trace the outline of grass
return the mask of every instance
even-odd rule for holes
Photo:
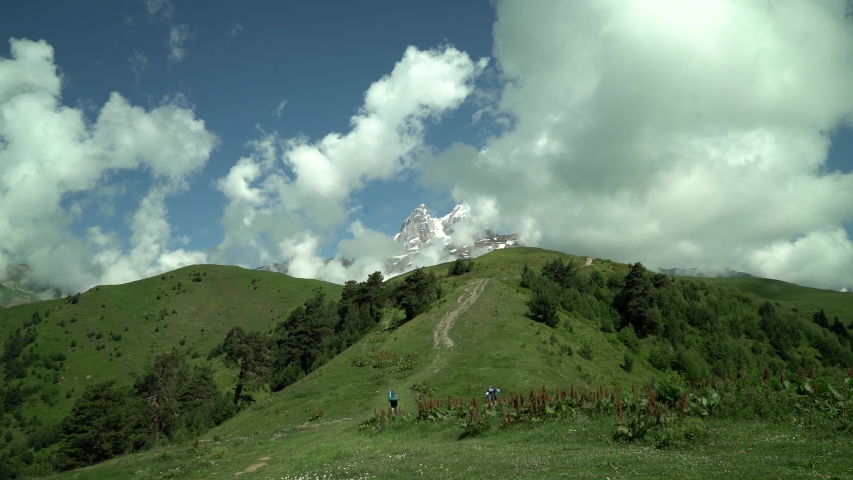
[[[797,308],[800,312],[813,313],[823,309],[831,321],[836,315],[846,327],[853,318],[853,310],[849,310],[853,305],[853,294],[801,286],[777,280],[758,278],[703,278],[699,280],[713,284],[729,286],[767,300],[778,303],[787,308]]]
[[[552,388],[630,387],[654,384],[657,372],[647,362],[642,342],[630,374],[621,368],[626,348],[592,321],[563,316],[560,326],[553,330],[525,317],[528,292],[517,285],[523,264],[537,268],[557,255],[583,262],[583,258],[537,249],[520,248],[500,250],[478,258],[473,272],[444,280],[447,294],[431,310],[410,321],[392,326],[386,323],[314,373],[281,392],[263,397],[246,411],[200,438],[198,449],[192,442],[164,446],[60,475],[54,478],[105,479],[205,478],[230,476],[258,463],[266,464],[247,474],[257,478],[411,478],[548,478],[558,476],[585,478],[701,478],[739,475],[751,478],[851,477],[853,468],[845,454],[851,437],[778,423],[738,423],[710,418],[702,422],[703,436],[693,447],[660,449],[644,444],[613,443],[615,418],[556,420],[530,429],[519,426],[460,441],[457,423],[395,425],[373,435],[357,427],[377,409],[388,409],[387,391],[396,389],[403,413],[414,412],[421,393],[410,386],[427,383],[438,398],[447,396],[483,399],[488,385],[522,393],[545,384]],[[184,350],[195,349],[204,353],[223,338],[227,329],[238,322],[248,329],[267,329],[320,286],[335,298],[341,287],[293,278],[279,274],[215,266],[197,266],[123,286],[105,287],[83,294],[79,305],[46,302],[9,309],[16,317],[3,317],[0,329],[21,324],[35,308],[64,304],[38,329],[57,331],[59,320],[78,316],[71,334],[55,334],[59,343],[51,343],[40,333],[38,348],[48,351],[67,345],[73,336],[86,345],[70,354],[61,388],[70,388],[69,376],[100,368],[99,381],[110,375],[130,381],[129,371],[140,372],[152,354],[173,347],[186,335]],[[781,291],[773,291],[773,281],[760,279],[702,279],[731,286],[802,311],[820,303],[828,313],[853,306],[853,297],[786,284]],[[119,343],[126,356],[106,361],[106,351],[95,352],[85,335],[87,329],[113,330],[131,327]],[[399,356],[417,355],[412,369],[402,371],[353,365],[354,358],[369,359],[383,351]],[[482,291],[469,308],[459,311],[447,333],[455,346],[435,348],[436,328],[462,303],[476,283],[485,280]],[[598,259],[581,271],[627,271],[627,266]],[[152,333],[158,322],[149,316],[163,307],[178,311],[159,323],[160,333]],[[201,283],[189,283],[188,273],[208,272]],[[188,292],[175,296],[170,288],[180,280]],[[150,300],[158,291],[167,293],[159,302]],[[447,264],[428,268],[443,275]],[[579,355],[588,344],[591,358]],[[98,319],[103,309],[110,326]],[[224,385],[229,371],[219,370]],[[576,353],[566,356],[568,346]]]
[[[29,290],[20,284],[12,281],[6,281],[0,282],[0,307],[8,305],[12,301],[17,298],[29,302],[38,301],[39,299],[36,293]]]
[[[166,447],[109,461],[97,466],[69,473],[58,478],[97,479],[119,478],[136,479],[182,478],[195,479],[230,476],[254,464],[265,463],[250,477],[267,479],[410,478],[414,477],[435,478],[728,478],[736,475],[745,478],[849,478],[853,473],[853,467],[846,455],[848,439],[824,435],[788,425],[704,421],[704,439],[694,448],[657,449],[648,445],[613,443],[612,438],[613,422],[607,419],[576,422],[569,420],[550,423],[531,429],[520,427],[461,441],[456,440],[457,431],[438,424],[402,425],[375,435],[357,433],[354,420],[345,419],[314,426],[278,426],[277,431],[249,433],[202,440],[196,450],[190,444]]]
[[[36,397],[25,404],[23,413],[26,418],[36,414],[44,423],[59,421],[70,409],[76,397],[88,385],[114,379],[121,383],[132,383],[155,355],[176,348],[185,353],[192,364],[203,361],[209,350],[222,341],[230,328],[238,324],[249,330],[267,330],[310,296],[315,288],[321,288],[333,299],[340,295],[341,286],[312,280],[297,279],[278,273],[251,270],[230,266],[204,265],[183,268],[164,275],[116,286],[100,286],[81,294],[79,304],[70,304],[64,299],[38,302],[0,310],[0,339],[4,340],[38,309],[43,318],[47,309],[52,311],[36,328],[38,336],[35,344],[24,349],[24,355],[32,351],[43,356],[52,353],[64,353],[67,358],[61,371],[49,371],[43,368],[27,368],[48,380],[43,381],[31,374],[24,380],[25,385],[42,382],[57,390],[56,405],[51,407]],[[222,387],[231,386],[234,373],[218,364],[216,378]],[[193,282],[190,275],[198,272],[202,282]],[[59,375],[59,383],[52,386],[54,373]],[[110,333],[121,336],[121,340],[113,340]],[[95,350],[97,345],[105,345],[105,349]],[[194,353],[200,356],[191,360]]]

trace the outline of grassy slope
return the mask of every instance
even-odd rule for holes
[[[339,296],[341,286],[312,280],[298,279],[272,272],[256,271],[230,266],[203,265],[183,268],[165,275],[142,280],[123,285],[98,287],[82,294],[79,304],[68,304],[65,299],[39,302],[0,310],[0,339],[4,340],[37,310],[43,315],[48,308],[53,311],[37,328],[38,336],[33,351],[42,355],[61,351],[67,358],[59,388],[58,403],[53,409],[35,396],[26,404],[23,412],[26,417],[36,414],[44,421],[60,420],[73,405],[74,397],[66,399],[67,391],[81,392],[87,385],[112,379],[125,383],[133,382],[133,375],[141,373],[154,355],[176,348],[186,352],[195,351],[202,355],[199,361],[218,343],[222,341],[230,328],[237,324],[249,330],[257,329],[266,330],[311,295],[315,288],[321,288],[332,298]],[[231,383],[230,372],[220,367],[217,380],[224,386]],[[202,282],[191,282],[190,272],[201,272]],[[40,367],[35,369],[36,374],[47,374],[53,379],[53,372]],[[101,340],[87,336],[87,332],[102,332]],[[179,283],[187,290],[181,294],[171,288]],[[121,335],[121,341],[110,340],[110,332]],[[168,313],[164,320],[159,321],[159,313],[164,308]],[[29,374],[26,384],[40,381]],[[106,344],[106,349],[95,351],[96,344]],[[71,342],[76,342],[76,348],[70,348]],[[117,349],[123,354],[117,358]],[[259,279],[254,286],[252,279]],[[179,343],[184,338],[185,346]]]
[[[417,393],[408,388],[415,382],[430,381],[437,394],[482,398],[484,387],[492,383],[505,391],[528,391],[545,383],[550,387],[645,384],[652,380],[653,370],[639,357],[630,376],[618,368],[624,349],[615,339],[584,319],[570,319],[574,334],[558,328],[551,343],[551,331],[525,317],[527,295],[516,286],[524,262],[534,269],[557,254],[539,249],[512,249],[495,252],[480,258],[473,273],[448,281],[449,293],[431,311],[397,328],[373,333],[296,385],[262,400],[247,411],[206,435],[194,453],[187,445],[168,446],[114,460],[60,477],[91,478],[205,478],[231,475],[257,463],[268,463],[252,474],[259,478],[313,478],[328,474],[332,478],[365,478],[368,474],[390,478],[408,478],[414,475],[451,478],[535,478],[567,473],[588,478],[619,478],[669,476],[681,474],[698,477],[731,475],[733,469],[752,477],[790,478],[831,473],[853,475],[842,454],[847,442],[784,425],[756,424],[732,425],[709,422],[708,438],[700,449],[658,451],[644,446],[611,444],[612,421],[558,422],[530,430],[518,429],[457,442],[458,427],[449,425],[407,425],[376,435],[360,433],[356,426],[377,408],[387,408],[386,392],[393,387],[400,393],[403,412],[414,410]],[[411,372],[382,374],[376,368],[351,366],[354,356],[369,356],[372,349],[387,349],[397,354],[418,353],[418,364]],[[480,279],[488,279],[476,303],[457,316],[449,332],[454,348],[434,348],[434,333],[437,326]],[[582,342],[592,345],[594,360],[560,354],[562,346],[571,345],[577,353]],[[597,260],[592,269],[627,271],[624,265]],[[813,296],[791,294],[791,305],[804,309]],[[309,417],[321,410],[326,417],[309,422]],[[831,298],[843,309],[844,295]],[[442,274],[446,265],[430,268]]]
[[[20,284],[13,281],[8,280],[6,281],[0,282],[0,308],[7,305],[16,298],[24,301],[28,303],[38,301],[39,299],[36,293],[28,289]]]
[[[814,313],[822,308],[831,321],[836,315],[847,326],[853,318],[853,310],[849,310],[853,305],[853,294],[800,286],[777,280],[758,278],[714,278],[716,279],[701,279],[712,284],[727,285],[790,308],[796,307],[802,312]]]

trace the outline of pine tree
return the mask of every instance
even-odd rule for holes
[[[226,336],[223,346],[225,354],[224,362],[226,366],[239,368],[233,401],[236,406],[241,401],[247,401],[251,398],[244,395],[243,390],[257,390],[264,387],[270,363],[270,357],[267,337],[259,332],[245,332],[240,326],[232,328]]]

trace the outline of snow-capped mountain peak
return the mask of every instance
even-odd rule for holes
[[[448,214],[440,218],[439,220],[442,226],[445,235],[449,235],[453,233],[454,224],[465,219],[469,218],[468,212],[464,208],[462,205],[456,205]]]
[[[424,204],[420,204],[402,224],[398,233],[392,238],[410,251],[417,250],[430,243],[437,238],[447,239],[453,228],[453,224],[468,217],[462,206],[458,205],[445,216],[435,219]]]

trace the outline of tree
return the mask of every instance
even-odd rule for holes
[[[534,285],[533,294],[530,301],[528,302],[529,314],[534,319],[552,327],[557,326],[559,322],[558,309],[560,301],[560,291],[558,286],[547,280],[544,280]]]
[[[147,427],[147,419],[150,406],[142,399],[134,394],[131,388],[116,386],[114,380],[87,387],[75,403],[71,411],[62,423],[62,441],[60,445],[56,465],[60,470],[64,470],[97,463],[119,455],[139,450],[149,443],[151,436],[150,431]]]
[[[404,282],[398,286],[395,295],[398,306],[406,311],[406,319],[409,320],[426,311],[441,295],[441,291],[438,284],[438,279],[433,272],[425,272],[423,269],[419,268],[405,278]]]
[[[815,313],[812,318],[814,323],[826,329],[830,329],[830,324],[828,319],[823,309],[819,310],[821,311]]]
[[[9,336],[4,343],[4,353],[2,359],[4,363],[18,358],[26,344],[24,338],[18,330],[9,335]]]
[[[448,269],[448,275],[453,276],[459,276],[472,271],[474,264],[473,260],[470,259],[466,261],[458,257]]]
[[[157,356],[144,374],[136,381],[135,386],[137,393],[151,405],[150,425],[156,440],[163,436],[171,438],[173,432],[180,421],[182,410],[179,398],[182,394],[190,378],[189,368],[183,355],[174,348],[172,351]]]
[[[566,263],[558,257],[545,264],[542,268],[542,276],[550,280],[564,289],[574,289],[583,290],[581,279],[579,275],[578,265],[572,260]]]
[[[531,288],[535,281],[534,277],[536,276],[535,272],[529,268],[528,264],[526,262],[522,268],[521,278],[520,285],[523,288]]]
[[[236,414],[236,408],[225,393],[219,390],[213,377],[214,371],[210,365],[204,365],[194,368],[189,381],[182,390],[179,399],[182,414],[181,421],[187,432],[191,434],[199,434],[219,424]]]
[[[233,401],[236,406],[241,401],[246,401],[252,398],[242,394],[244,390],[258,390],[264,387],[270,361],[270,354],[268,344],[268,340],[265,335],[259,332],[245,332],[240,326],[235,326],[227,334],[223,346],[225,354],[224,362],[226,366],[238,368],[238,372]]]
[[[834,333],[840,338],[848,338],[849,334],[847,330],[843,324],[836,315],[832,325],[829,329]]]
[[[638,262],[631,265],[618,301],[618,306],[626,323],[633,325],[638,336],[642,337],[657,333],[660,326],[660,312],[653,309],[653,301],[652,286],[645,267]]]

